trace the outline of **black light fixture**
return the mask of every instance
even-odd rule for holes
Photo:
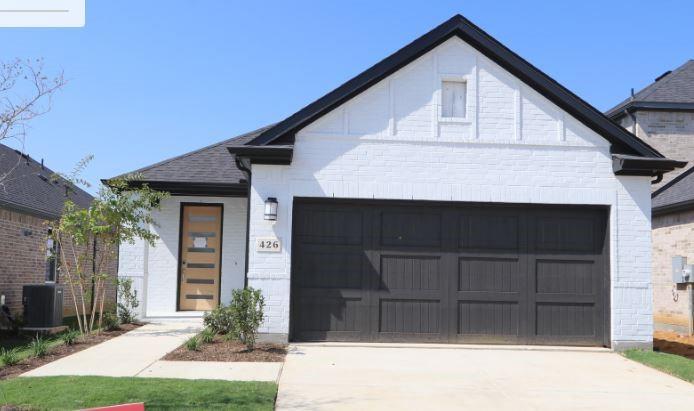
[[[276,198],[272,197],[268,197],[265,201],[264,206],[264,219],[268,221],[277,221],[277,212],[278,202]]]

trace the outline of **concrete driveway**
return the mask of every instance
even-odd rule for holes
[[[428,345],[311,344],[293,344],[281,374],[277,404],[277,410],[300,409],[421,409],[425,410],[452,409],[496,410],[593,409],[629,410],[638,409],[690,409],[694,401],[694,385],[631,361],[607,350],[590,349]]]

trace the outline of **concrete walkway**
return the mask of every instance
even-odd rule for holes
[[[147,324],[127,333],[27,372],[23,376],[89,375],[120,377],[125,376],[135,376],[149,367],[162,357],[182,344],[185,340],[199,332],[202,328],[201,320],[187,320],[180,322],[167,322]]]
[[[690,409],[694,401],[694,385],[629,360],[615,353],[600,349],[536,348],[525,347],[461,346],[322,344],[293,344],[290,348],[280,379],[277,410],[300,409],[304,410],[337,409],[410,409],[414,410],[463,409],[508,410],[645,409]]]

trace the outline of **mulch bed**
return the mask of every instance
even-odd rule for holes
[[[162,360],[179,361],[211,361],[234,362],[283,362],[287,351],[287,346],[280,344],[258,343],[253,351],[248,351],[244,345],[237,341],[226,341],[218,335],[212,343],[202,345],[200,351],[193,351],[189,350],[183,345],[165,356]]]
[[[682,356],[690,359],[694,359],[694,336],[684,336],[673,332],[659,331],[654,332],[654,339],[653,343],[655,352],[656,351],[664,352]]]
[[[7,366],[0,368],[0,380],[12,378],[24,373],[61,358],[80,351],[125,333],[141,326],[143,324],[121,324],[118,330],[108,331],[103,331],[99,334],[93,334],[81,339],[73,345],[69,346],[62,344],[49,350],[47,355],[40,358],[30,357],[13,366]]]

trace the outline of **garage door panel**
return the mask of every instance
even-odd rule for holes
[[[518,250],[520,247],[520,231],[521,220],[518,215],[506,212],[499,214],[478,211],[463,214],[459,216],[459,248],[464,249],[484,250],[488,252],[499,251],[507,251]]]
[[[426,334],[439,335],[442,331],[441,305],[439,300],[415,299],[381,299],[379,306],[379,333],[386,333],[415,334]]]
[[[294,306],[303,313],[298,320],[297,328],[302,331],[296,336],[302,340],[313,341],[327,340],[342,341],[352,341],[361,339],[367,325],[364,321],[364,306],[361,298],[299,296]]]
[[[596,254],[600,253],[602,249],[602,245],[599,241],[599,230],[597,225],[597,221],[594,215],[588,214],[584,216],[561,216],[551,213],[555,215],[543,216],[539,216],[536,221],[536,226],[535,251],[539,253],[579,253],[592,252]]]
[[[596,321],[595,308],[594,304],[588,303],[538,303],[536,307],[536,335],[540,337],[545,337],[595,336],[596,332]]]
[[[380,245],[386,247],[440,247],[442,243],[442,233],[441,214],[435,212],[391,210],[389,211],[384,211],[380,213],[381,225]]]
[[[381,268],[380,272],[381,274],[380,288],[387,290],[441,290],[440,273],[440,257],[436,256],[389,255],[382,255],[380,264]]]
[[[519,305],[517,302],[505,301],[458,301],[458,322],[457,333],[461,335],[515,336],[519,336]]]
[[[315,244],[322,245],[326,244],[339,245],[363,245],[363,214],[361,211],[352,209],[343,209],[329,210],[313,208],[298,211],[295,216],[297,220],[295,224],[296,230],[295,234],[301,243],[306,244]]]
[[[519,258],[479,257],[464,257],[459,259],[458,291],[518,292],[524,275]]]
[[[304,257],[298,264],[297,270],[299,274],[297,280],[300,286],[306,288],[362,289],[366,286],[363,282],[363,274],[365,267],[368,263],[365,253],[361,250],[354,250],[346,251],[338,250],[324,251],[312,250],[314,251],[304,253]]]
[[[597,293],[595,280],[596,274],[595,265],[594,261],[568,260],[536,260],[536,293],[543,293],[566,294],[588,294],[592,295]]]

